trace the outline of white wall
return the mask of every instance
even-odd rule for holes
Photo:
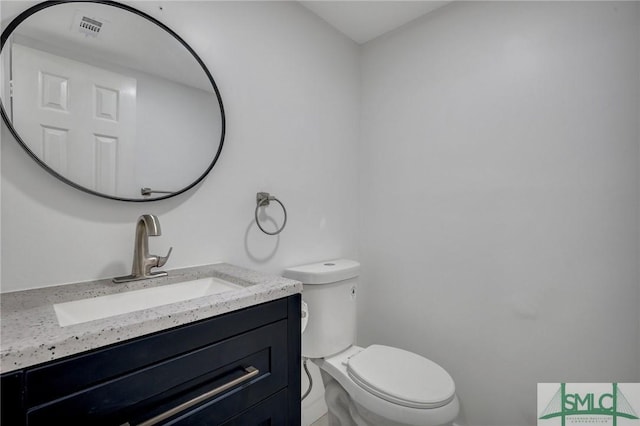
[[[443,365],[454,377],[462,404],[461,424],[480,426],[536,425],[536,382],[640,382],[638,317],[639,115],[639,21],[638,2],[455,2],[400,30],[366,44],[363,50],[360,201],[360,255],[363,264],[359,343],[387,343],[416,351]]]
[[[211,135],[220,135],[221,129],[220,109],[215,94],[144,73],[137,73],[137,127],[136,160],[136,193],[133,198],[140,197],[140,187],[150,187],[156,190],[178,191],[188,186],[208,168],[218,148]]]
[[[319,369],[312,361],[307,362],[308,369],[312,379],[312,387],[310,392],[306,398],[302,401],[302,426],[310,426],[320,418],[327,413],[327,408],[324,396],[324,387]],[[302,369],[301,392],[301,396],[308,390],[309,382],[307,374]]]
[[[220,160],[209,176],[192,191],[165,201],[149,203],[122,203],[87,195],[51,178],[22,151],[2,124],[2,292],[126,274],[130,272],[135,222],[140,213],[158,214],[164,235],[150,239],[152,253],[164,254],[171,245],[175,247],[167,269],[222,260],[270,273],[280,273],[285,267],[338,256],[356,256],[356,172],[359,105],[359,72],[357,46],[295,2],[163,2],[163,12],[158,11],[156,2],[130,3],[156,16],[183,37],[208,65],[221,91],[227,117],[227,136]],[[277,238],[260,233],[253,221],[256,191],[271,191],[284,202],[290,215],[286,230]],[[281,212],[275,207],[267,210],[275,222],[282,223]]]

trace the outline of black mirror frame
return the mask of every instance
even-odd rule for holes
[[[5,123],[16,140],[29,155],[33,159],[51,175],[65,183],[81,191],[104,198],[120,201],[135,202],[149,202],[162,200],[176,196],[185,192],[197,185],[207,176],[218,160],[224,143],[225,135],[225,114],[220,92],[210,72],[202,60],[184,40],[171,29],[156,19],[147,14],[132,7],[114,1],[102,0],[48,0],[33,6],[24,11],[11,21],[7,27],[2,33],[0,41],[0,54],[9,37],[19,24],[32,15],[44,9],[61,4],[76,3],[97,3],[119,8],[135,14],[153,23],[168,33],[187,49],[202,68],[213,88],[219,104],[221,117],[221,135],[218,149],[211,163],[201,176],[184,188],[173,193],[155,198],[144,199],[116,197],[94,191],[78,184],[66,178],[53,170],[42,160],[31,151],[19,135],[10,120],[5,110],[3,102],[0,102],[0,112]]]

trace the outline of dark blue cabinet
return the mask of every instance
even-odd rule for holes
[[[57,424],[76,425],[221,425],[300,425],[300,294],[292,296],[134,339],[125,342],[3,375],[0,411],[3,425],[28,426]]]

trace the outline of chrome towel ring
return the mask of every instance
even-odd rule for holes
[[[280,233],[285,228],[287,220],[287,212],[285,207],[282,202],[275,197],[266,192],[258,192],[256,195],[256,201],[257,205],[255,211],[255,220],[257,225],[261,231],[268,235],[276,235]],[[269,206],[270,201],[274,201],[278,203],[282,207],[284,214],[284,220],[282,226],[277,230],[273,232],[266,231],[260,224],[258,217],[258,212],[259,208],[265,206]]]

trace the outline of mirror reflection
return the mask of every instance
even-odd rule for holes
[[[186,190],[204,177],[216,161],[221,149],[224,135],[224,120],[221,100],[208,71],[176,37],[141,13],[122,5],[81,2],[70,2],[42,8],[33,12],[15,27],[5,42],[0,55],[3,79],[0,91],[6,120],[26,150],[56,176],[82,190],[111,198],[137,201],[164,198]]]

